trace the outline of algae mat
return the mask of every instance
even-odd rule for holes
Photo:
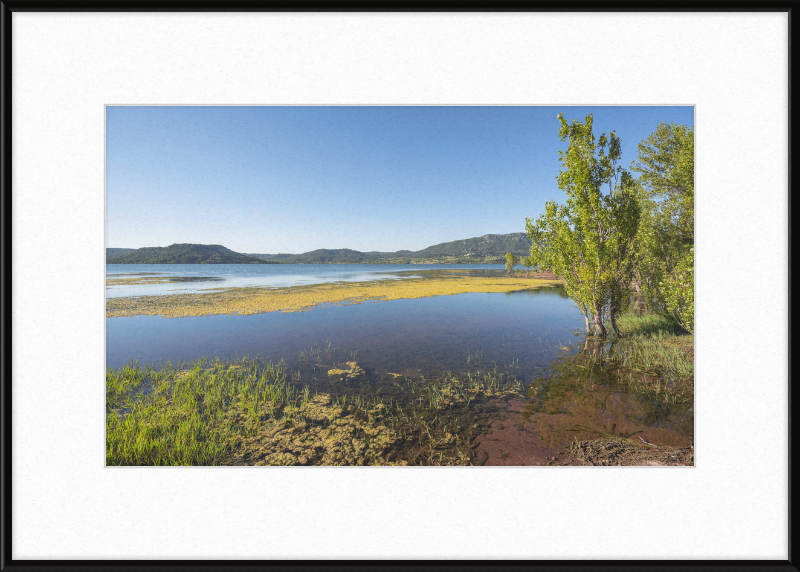
[[[261,287],[244,287],[227,289],[209,290],[203,293],[110,298],[106,300],[106,317],[119,317],[141,315],[159,315],[169,318],[223,314],[249,315],[258,313],[307,311],[321,304],[340,305],[354,304],[370,301],[409,299],[468,293],[502,293],[558,285],[559,281],[511,277],[440,276],[395,280],[388,279],[364,282],[341,282],[279,288]]]

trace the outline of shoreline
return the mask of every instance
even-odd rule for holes
[[[299,262],[277,261],[262,259],[267,264],[300,265],[426,265],[433,264],[458,266],[459,265],[487,265],[496,266],[505,264],[505,258],[472,260],[468,259],[457,260],[449,259],[433,259],[421,258],[414,259],[354,261],[336,262],[321,261],[313,262]],[[106,265],[210,265],[229,265],[260,264],[252,262],[194,262],[190,263],[184,262],[114,262],[107,260]]]

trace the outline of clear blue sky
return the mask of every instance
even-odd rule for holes
[[[660,122],[694,125],[693,107],[471,107],[275,107],[216,107],[106,107],[106,161],[107,247],[167,246],[174,243],[220,244],[240,253],[301,253],[320,248],[349,248],[362,251],[418,250],[439,243],[485,235],[525,231],[525,216],[539,216],[547,200],[563,203],[566,196],[557,188],[558,152],[566,147],[559,140],[557,114],[562,111],[568,121],[594,114],[594,134],[615,131],[622,141],[622,166],[628,168],[637,155],[637,144],[655,130]]]

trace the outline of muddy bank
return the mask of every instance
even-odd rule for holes
[[[556,435],[546,429],[542,424],[530,423],[530,417],[525,415],[527,402],[523,399],[511,399],[506,402],[505,411],[485,421],[479,428],[480,433],[473,440],[473,464],[484,466],[694,466],[694,446],[676,446],[670,443],[684,439],[669,432],[653,428],[640,427],[634,438],[602,438],[578,441],[576,437],[570,442],[565,434]]]
[[[506,414],[489,419],[482,428],[481,432],[474,440],[474,464],[484,466],[539,466],[551,464],[564,458],[561,449],[546,446],[540,434],[523,421],[522,414],[526,401],[522,399],[512,399],[507,402]]]

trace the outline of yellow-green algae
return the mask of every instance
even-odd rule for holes
[[[356,418],[353,406],[339,407],[331,404],[330,396],[322,394],[316,396],[298,409],[297,414],[303,421],[279,420],[269,420],[256,436],[245,440],[233,458],[230,464],[263,465],[322,465],[327,466],[358,465],[408,465],[408,461],[396,459],[397,445],[407,440],[399,432],[383,425]],[[378,403],[372,412],[378,417],[385,407]]]
[[[359,367],[356,362],[346,362],[346,365],[349,366],[347,370],[339,369],[337,368],[331,369],[327,372],[329,376],[333,377],[342,376],[346,379],[354,379],[361,376],[365,374],[364,370]]]
[[[484,277],[457,275],[449,275],[434,271],[430,276],[397,280],[388,279],[362,282],[341,282],[276,288],[262,287],[242,287],[185,294],[110,298],[106,300],[107,317],[118,317],[140,315],[159,315],[168,318],[222,314],[246,315],[280,311],[284,312],[307,311],[320,304],[345,305],[371,301],[419,298],[475,292],[479,293],[508,292],[557,285],[558,281],[510,277]]]

